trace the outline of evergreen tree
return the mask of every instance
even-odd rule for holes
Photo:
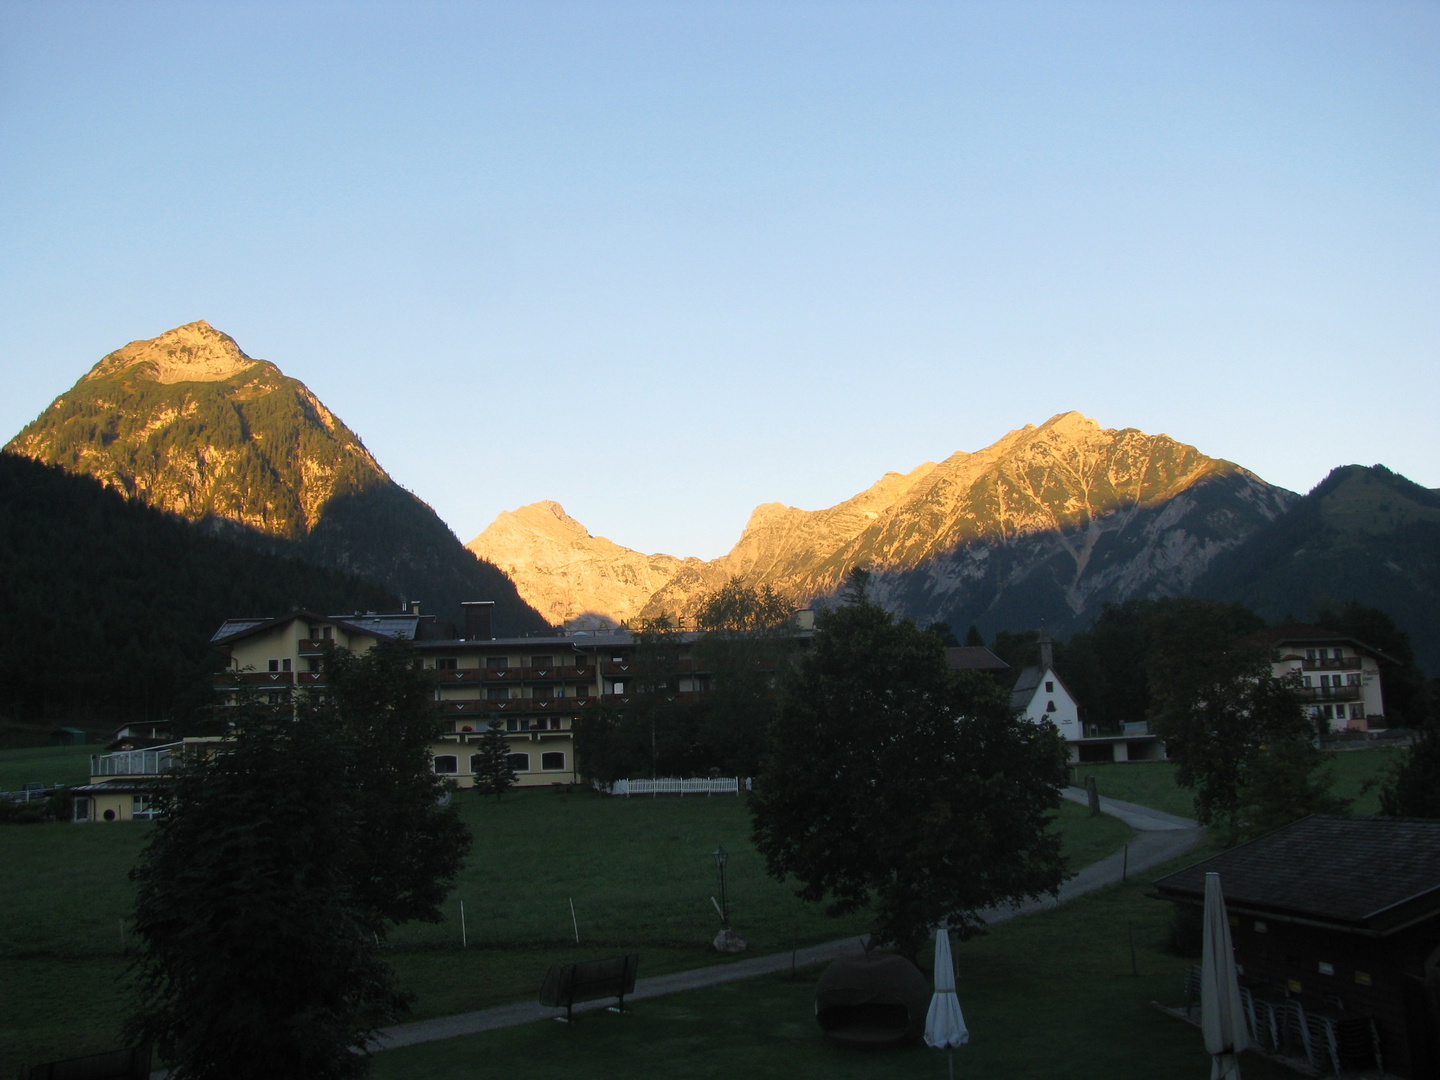
[[[1381,810],[1384,815],[1429,818],[1440,818],[1440,726],[1433,722],[1423,730],[1402,760],[1385,779],[1379,790]]]
[[[516,784],[516,775],[510,763],[508,745],[503,735],[500,721],[491,720],[481,736],[472,759],[472,769],[475,779],[474,785],[476,792],[482,795],[494,794],[498,800]]]

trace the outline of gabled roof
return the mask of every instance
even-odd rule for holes
[[[1156,881],[1159,898],[1203,903],[1205,873],[1218,872],[1228,909],[1268,917],[1298,919],[1371,935],[1388,934],[1416,921],[1440,916],[1440,820],[1405,818],[1351,818],[1314,815]]]
[[[307,609],[298,609],[277,617],[268,617],[226,620],[211,638],[211,644],[225,645],[297,620],[336,625],[350,632],[365,633],[392,639],[415,639],[418,622],[427,617],[408,613],[339,615],[323,615]]]
[[[1048,676],[1073,702],[1075,697],[1053,669],[1033,666],[1024,668],[1011,691],[1011,709],[1026,710]]]
[[[1259,632],[1258,637],[1276,648],[1287,645],[1329,647],[1337,645],[1347,645],[1390,663],[1397,663],[1394,659],[1358,639],[1323,628],[1305,624],[1286,624]]]

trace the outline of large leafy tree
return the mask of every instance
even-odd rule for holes
[[[1177,762],[1176,781],[1194,790],[1197,815],[1201,823],[1218,825],[1231,843],[1245,830],[1240,815],[1243,790],[1252,771],[1271,746],[1292,746],[1315,735],[1294,679],[1272,676],[1270,648],[1256,633],[1264,623],[1246,608],[1179,597],[1156,606],[1149,615],[1149,696],[1155,714],[1154,729],[1165,741],[1168,755]],[[1286,753],[1266,762],[1267,769],[1303,768],[1306,782],[1319,760],[1299,753]],[[1328,788],[1322,779],[1312,789],[1323,794]],[[1297,780],[1291,791],[1313,790]],[[1278,779],[1271,775],[1264,782],[1272,788]],[[1297,806],[1296,818],[1311,811]]]
[[[1055,891],[1065,874],[1057,836],[1047,828],[1066,775],[1064,745],[1054,728],[1017,719],[992,679],[948,670],[939,638],[893,617],[866,598],[863,578],[851,578],[843,606],[821,615],[812,647],[800,657],[783,689],[766,760],[751,803],[754,838],[772,876],[796,878],[802,899],[825,902],[832,915],[870,908],[874,940],[913,957],[931,927],[943,921],[964,938],[980,931],[982,908]]]
[[[354,1052],[377,1027],[399,1016],[407,1002],[377,951],[388,929],[408,919],[436,919],[470,841],[454,812],[436,803],[445,787],[430,769],[428,745],[434,733],[434,705],[416,691],[420,680],[405,649],[396,646],[352,662],[331,657],[332,699],[285,716],[252,702],[233,713],[229,736],[207,755],[187,758],[155,793],[161,816],[135,870],[135,926],[144,948],[135,970],[139,1007],[127,1026],[129,1036],[153,1041],[179,1080],[353,1077],[364,1072],[366,1060]]]

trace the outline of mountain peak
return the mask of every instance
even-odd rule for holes
[[[202,319],[172,329],[154,338],[133,341],[103,358],[85,378],[90,379],[111,377],[135,369],[137,375],[162,384],[224,381],[262,362],[246,355],[231,337],[217,330]]]
[[[1052,417],[1040,426],[1039,430],[1052,432],[1070,438],[1078,438],[1098,432],[1100,428],[1098,422],[1077,411],[1072,410]]]

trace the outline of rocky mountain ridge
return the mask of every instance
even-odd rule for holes
[[[6,450],[79,474],[94,476],[107,486],[232,538],[377,582],[443,617],[460,620],[460,601],[493,598],[497,626],[518,632],[543,628],[545,622],[521,600],[509,580],[494,567],[470,555],[428,506],[393,482],[355,434],[302,383],[283,374],[275,364],[247,356],[233,339],[200,320],[147,340],[135,341],[105,356],[7,445]]]
[[[554,501],[543,501],[503,513],[465,546],[478,557],[492,562],[515,581],[525,583],[524,599],[551,623],[577,629],[615,625],[637,617],[652,595],[689,563],[700,563],[663,554],[648,555],[623,547],[604,537],[594,537]]]
[[[773,502],[756,507],[737,545],[723,557],[706,562],[689,559],[640,608],[641,617],[684,614],[705,594],[731,579],[772,586],[801,603],[825,602],[853,565],[871,569],[877,599],[909,618],[993,628],[1042,625],[1058,633],[1085,624],[1105,601],[1186,592],[1214,558],[1281,514],[1296,497],[1229,462],[1205,456],[1193,447],[1132,429],[1108,430],[1074,411],[1011,432],[989,447],[922,464],[907,473],[888,473],[870,488],[835,506],[811,512]],[[523,596],[538,597],[543,587],[533,574],[525,545],[551,546],[563,543],[558,535],[487,532],[486,555],[509,567]],[[612,568],[662,557],[625,553],[605,540]],[[574,603],[613,618],[598,593],[576,596]],[[545,515],[530,513],[526,517],[538,529]]]

